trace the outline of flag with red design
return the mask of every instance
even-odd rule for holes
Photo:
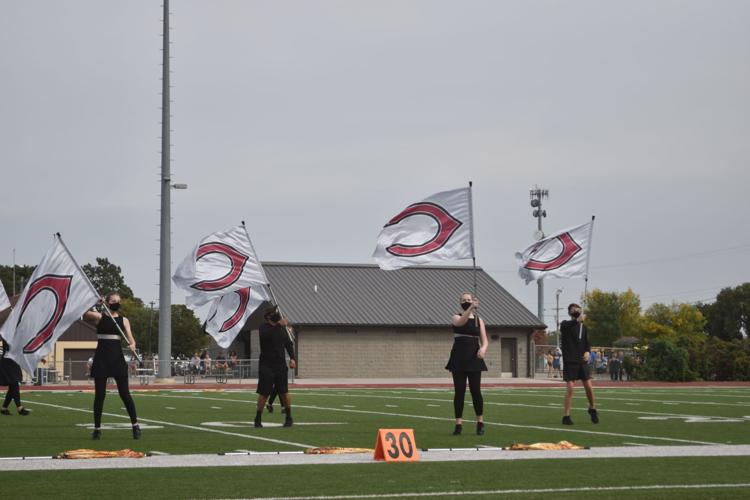
[[[213,233],[203,238],[185,258],[177,268],[172,278],[176,285],[187,292],[186,305],[192,309],[196,309],[212,300],[240,289],[256,285],[267,285],[267,280],[244,225],[238,225],[226,231]]]
[[[471,258],[474,256],[471,200],[471,188],[467,187],[438,193],[416,203],[410,205],[390,219],[379,234],[373,258],[382,270],[396,270],[404,267]]]
[[[564,230],[544,238],[522,251],[515,254],[519,265],[519,275],[528,283],[537,280],[551,277],[558,278],[588,277],[588,267],[594,219],[585,224]]]
[[[88,279],[65,247],[60,237],[56,235],[54,243],[35,270],[23,290],[14,308],[0,330],[0,334],[10,345],[10,350],[7,356],[15,361],[26,372],[33,373],[40,359],[49,354],[58,338],[85,312],[97,303],[100,298]]]
[[[214,338],[220,347],[227,349],[239,333],[252,313],[266,301],[270,300],[264,286],[254,286],[250,288],[243,288],[214,299],[211,305],[205,325],[204,330]]]
[[[2,284],[2,282],[0,282],[0,311],[2,311],[12,306],[11,305],[11,304],[8,296]]]

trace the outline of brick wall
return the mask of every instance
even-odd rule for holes
[[[449,373],[444,369],[454,340],[450,328],[426,329],[389,328],[310,328],[300,328],[298,335],[299,378],[319,378],[336,377],[369,378],[448,377]],[[517,338],[517,375],[524,378],[527,374],[527,333],[515,331],[495,331],[490,329],[487,336],[498,335],[499,339],[490,341],[487,357],[488,371],[485,376],[500,377],[502,373],[500,343],[502,338]]]

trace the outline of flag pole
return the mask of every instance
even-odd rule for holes
[[[470,230],[471,250],[473,269],[473,288],[474,296],[477,297],[477,275],[476,262],[475,249],[474,232],[473,209],[473,199],[472,192],[473,182],[469,180],[469,208]]]
[[[241,224],[245,232],[250,246],[257,261],[264,278],[266,282],[266,286],[271,296],[271,300],[273,305],[278,309],[279,313],[283,316],[281,308],[277,300],[268,278],[250,237],[245,224],[244,219]],[[285,328],[290,339],[294,344],[295,338],[289,327]]]
[[[90,281],[88,277],[79,265],[63,241],[60,233],[54,234],[62,246],[67,255],[72,261],[79,272],[83,277],[85,281],[93,293],[98,297],[100,297],[99,293]],[[127,337],[115,320],[110,310],[107,306],[105,302],[103,302],[104,309],[107,314],[113,321],[118,331],[126,342],[129,344]],[[137,352],[131,350],[141,366],[143,364],[142,359]]]
[[[585,286],[584,291],[583,304],[585,309],[587,302],[588,287],[589,275],[589,265],[591,252],[593,228],[595,219],[595,215],[592,215],[591,220],[591,224],[589,232],[589,237],[588,250],[586,258]]]

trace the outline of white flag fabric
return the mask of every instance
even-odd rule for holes
[[[467,187],[438,193],[411,205],[389,220],[379,235],[373,257],[382,270],[395,270],[403,267],[470,258],[474,256],[471,199],[471,190]]]
[[[2,311],[12,306],[11,305],[11,304],[8,296],[2,284],[2,282],[0,282],[0,311]]]
[[[588,223],[564,230],[543,239],[531,245],[521,252],[515,253],[519,266],[519,276],[525,280],[527,284],[533,281],[550,277],[563,278],[586,277],[588,273],[588,264],[594,220],[593,219]]]
[[[55,242],[35,270],[21,294],[17,303],[0,331],[0,335],[10,344],[10,350],[7,355],[26,371],[32,374],[40,359],[49,354],[58,338],[86,311],[96,304],[100,298],[89,281],[68,252],[59,236],[55,236]]]
[[[247,320],[254,311],[270,298],[263,286],[255,286],[251,288],[243,288],[214,299],[211,305],[205,325],[205,331],[211,335],[222,348],[228,348],[243,328]]]
[[[185,303],[190,309],[195,309],[223,295],[255,285],[266,285],[267,281],[261,265],[256,255],[244,226],[240,225],[223,232],[213,233],[203,238],[177,268],[172,279],[176,285],[189,293]]]

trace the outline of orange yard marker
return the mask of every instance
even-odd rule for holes
[[[409,462],[418,461],[420,457],[415,441],[414,434],[412,429],[379,429],[376,440],[376,445],[374,455],[374,460],[384,460],[387,462]]]

